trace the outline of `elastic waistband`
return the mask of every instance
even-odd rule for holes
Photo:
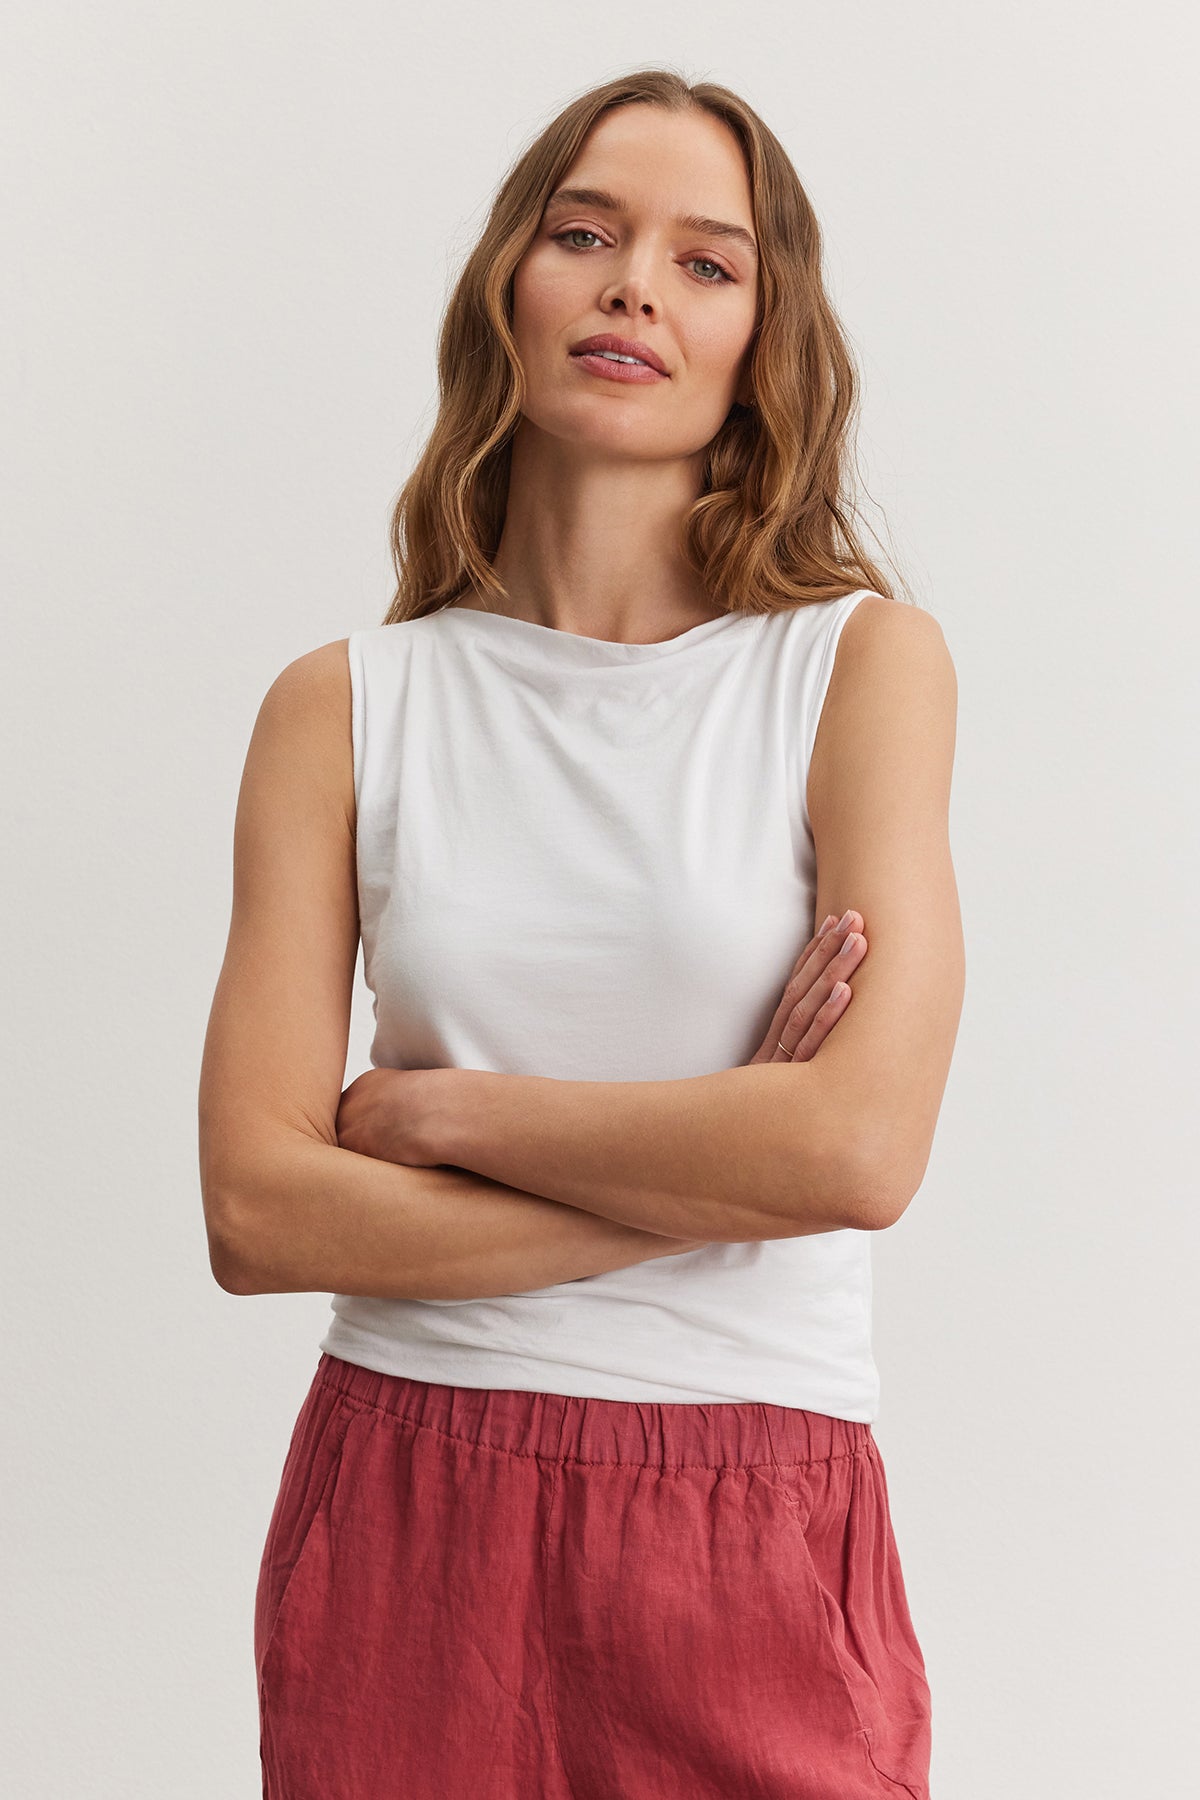
[[[441,1384],[379,1372],[322,1351],[315,1380],[351,1399],[422,1427],[484,1447],[561,1462],[608,1463],[667,1469],[792,1466],[875,1450],[871,1424],[765,1402],[702,1404],[621,1401],[510,1389],[480,1389]]]

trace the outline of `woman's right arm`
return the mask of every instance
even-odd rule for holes
[[[248,748],[235,821],[232,920],[204,1045],[199,1094],[200,1176],[211,1268],[219,1286],[234,1294],[313,1291],[393,1298],[464,1299],[528,1291],[685,1251],[693,1242],[651,1233],[457,1169],[413,1167],[386,1162],[339,1147],[335,1121],[345,1078],[354,972],[359,942],[350,679],[344,638],[301,656],[281,673],[263,699]]]

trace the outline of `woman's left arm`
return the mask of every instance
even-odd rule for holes
[[[413,1159],[450,1164],[639,1228],[708,1242],[779,1238],[844,1228],[879,1229],[896,1222],[918,1190],[927,1166],[958,1029],[965,982],[964,944],[947,817],[956,732],[957,680],[940,626],[931,613],[884,597],[865,597],[844,624],[810,762],[807,797],[817,860],[816,918],[854,908],[862,915],[870,949],[853,974],[853,1000],[810,1062],[762,1063],[676,1081],[590,1082],[450,1069],[400,1075],[421,1084],[414,1125],[422,1149]]]

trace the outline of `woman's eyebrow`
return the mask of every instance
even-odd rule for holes
[[[756,260],[758,255],[757,245],[752,234],[739,225],[692,214],[677,217],[675,224],[707,236],[723,238],[737,244]],[[555,190],[546,203],[546,208],[559,205],[574,205],[625,214],[630,210],[621,198],[599,189],[578,187],[565,187]]]

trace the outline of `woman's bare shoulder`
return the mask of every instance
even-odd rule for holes
[[[350,694],[348,638],[340,638],[303,653],[285,666],[272,685],[269,694],[281,690],[289,702],[296,705],[337,705]]]
[[[262,700],[255,728],[256,734],[268,740],[280,757],[301,762],[313,781],[336,791],[351,821],[355,811],[352,730],[352,693],[347,638],[337,639],[306,652],[289,662],[277,675]]]

